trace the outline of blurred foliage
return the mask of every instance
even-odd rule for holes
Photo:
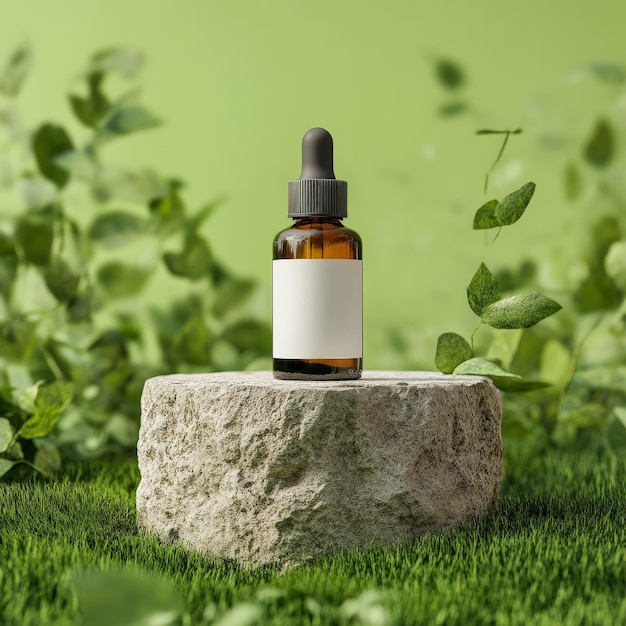
[[[588,429],[603,429],[610,438],[624,439],[626,424],[626,273],[626,189],[621,171],[624,165],[617,160],[618,126],[600,114],[576,155],[566,155],[563,170],[565,200],[577,204],[585,212],[579,223],[581,245],[577,251],[580,256],[568,259],[560,268],[556,262],[535,263],[535,272],[517,270],[516,288],[535,285],[545,275],[552,274],[553,288],[565,304],[560,323],[525,332],[512,359],[512,366],[523,375],[535,374],[552,383],[550,388],[533,393],[524,398],[505,396],[504,404],[506,412],[505,433],[522,436],[533,445],[541,447],[549,443],[570,443]],[[622,72],[621,85],[626,85]]]
[[[130,170],[105,161],[106,146],[134,133],[157,126],[160,120],[140,103],[136,84],[144,57],[133,49],[111,49],[94,54],[79,78],[80,91],[68,94],[69,107],[77,120],[76,131],[48,121],[31,130],[22,125],[15,101],[32,65],[32,53],[26,46],[12,53],[0,75],[0,130],[3,134],[0,155],[0,472],[15,478],[29,474],[34,468],[48,477],[58,473],[63,457],[82,458],[134,450],[138,431],[140,394],[145,378],[174,371],[207,371],[244,368],[270,353],[270,327],[242,312],[242,306],[255,288],[252,280],[235,276],[216,258],[201,228],[221,201],[214,200],[192,213],[184,202],[184,182],[146,168]]]
[[[134,565],[106,571],[90,570],[75,575],[70,581],[81,618],[80,624],[87,626],[183,626],[194,624],[210,626],[256,626],[270,622],[273,615],[294,601],[293,593],[278,586],[258,585],[255,593],[246,599],[235,602],[225,608],[222,603],[210,601],[205,605],[200,615],[194,615],[185,605],[181,592],[167,577],[148,573]],[[314,618],[314,623],[322,623],[321,616],[326,613],[329,624],[358,624],[364,626],[383,626],[391,623],[390,610],[385,606],[390,598],[391,592],[369,589],[354,597],[348,597],[339,604],[324,603],[308,594],[300,601],[299,610]],[[300,622],[292,612],[286,623]],[[233,585],[232,574],[227,584]]]
[[[626,69],[611,63],[593,63],[578,72],[588,80],[597,80],[606,85],[611,100],[606,110],[587,121],[588,132],[584,138],[563,135],[556,146],[561,152],[564,198],[572,207],[575,231],[570,233],[579,243],[568,258],[525,259],[517,268],[501,268],[489,279],[484,274],[477,289],[468,288],[468,301],[498,288],[492,299],[510,291],[540,289],[557,294],[563,308],[558,316],[532,328],[496,331],[483,326],[478,349],[486,358],[471,358],[475,348],[454,332],[441,335],[436,364],[443,371],[459,371],[461,359],[473,366],[464,368],[488,375],[506,392],[509,381],[517,384],[516,390],[524,390],[521,381],[536,379],[545,384],[530,385],[531,392],[523,394],[504,393],[503,431],[507,437],[540,449],[547,445],[571,443],[590,429],[601,429],[612,439],[625,440],[626,434],[626,184],[623,174],[625,161],[619,147],[624,135],[624,118],[620,116],[626,95]],[[497,201],[491,200],[477,210],[474,220],[474,229],[498,227]],[[485,187],[502,154],[509,136],[520,131],[483,131],[477,134],[506,134],[501,149],[485,180]],[[444,88],[449,88],[437,66],[438,78]],[[503,376],[494,367],[517,373]],[[519,198],[524,198],[523,187],[517,193]]]
[[[438,109],[438,113],[441,117],[448,118],[455,117],[467,112],[469,108],[469,104],[463,94],[466,81],[465,73],[462,67],[452,59],[439,57],[433,59],[435,75],[445,94],[445,99]]]
[[[146,572],[136,567],[127,567],[123,569],[114,569],[106,571],[89,570],[74,576],[71,582],[77,599],[81,617],[80,624],[87,626],[109,626],[113,624],[120,626],[178,626],[181,622],[181,616],[183,603],[180,592],[165,578]]]

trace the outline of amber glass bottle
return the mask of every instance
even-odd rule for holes
[[[274,377],[282,379],[335,380],[360,378],[362,369],[362,244],[359,235],[341,224],[347,213],[347,182],[335,179],[332,164],[332,138],[326,130],[316,128],[310,130],[303,139],[303,170],[299,180],[289,182],[289,216],[296,220],[292,226],[278,233],[273,246],[273,291]]]

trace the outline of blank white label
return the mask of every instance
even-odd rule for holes
[[[294,359],[337,359],[362,357],[362,261],[339,259],[291,259],[289,260],[273,260],[273,358]]]

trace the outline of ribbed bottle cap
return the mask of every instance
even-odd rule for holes
[[[331,216],[341,218],[347,217],[347,182],[335,178],[333,167],[333,140],[329,132],[321,128],[312,128],[304,135],[302,143],[302,171],[300,179],[288,182],[288,216],[294,218],[310,216]]]

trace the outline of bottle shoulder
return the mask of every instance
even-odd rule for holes
[[[357,232],[345,226],[337,220],[332,222],[303,220],[278,232],[274,239],[274,259],[305,258],[335,258],[362,259],[362,241]]]
[[[338,239],[353,240],[361,244],[362,242],[360,235],[354,230],[341,224],[337,225],[331,225],[324,223],[311,223],[303,226],[293,225],[287,227],[279,231],[274,238],[274,242],[287,239],[294,240],[301,240],[322,235],[326,239]]]

